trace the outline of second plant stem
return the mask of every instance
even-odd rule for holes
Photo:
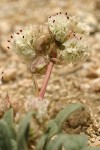
[[[48,65],[44,79],[42,86],[42,87],[39,93],[39,97],[43,100],[46,90],[50,77],[52,71],[53,65],[54,67],[54,62],[50,61]]]

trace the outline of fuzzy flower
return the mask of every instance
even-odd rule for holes
[[[45,117],[46,117],[48,105],[49,105],[49,101],[47,100],[42,100],[38,97],[36,98],[35,96],[34,100],[32,97],[33,100],[31,100],[31,99],[26,101],[25,105],[26,111],[35,110],[37,113],[37,118],[41,120]]]
[[[13,34],[15,35],[13,36],[12,37],[12,48],[15,53],[20,57],[21,61],[25,63],[30,71],[39,73],[39,69],[40,70],[45,67],[48,62],[49,57],[48,56],[47,51],[48,53],[47,48],[49,49],[51,35],[49,33],[48,26],[44,25],[33,25],[35,26],[31,26],[24,28],[26,29],[21,30],[21,32]],[[43,61],[41,63],[41,59],[45,61]]]
[[[70,21],[69,26],[69,30],[70,30],[75,33],[78,33],[84,35],[88,35],[90,30],[89,26],[81,20],[82,19],[76,16],[73,16],[69,18]]]
[[[60,14],[56,13],[58,14],[54,16],[50,16],[48,19],[48,23],[47,23],[50,29],[50,30],[54,35],[56,40],[62,43],[65,39],[68,31],[69,25],[69,21],[68,17],[64,14],[58,13]]]
[[[89,34],[89,28],[86,23],[83,23],[80,18],[79,18],[75,16],[70,17],[66,15],[68,14],[62,14],[60,13],[54,16],[49,17],[48,19],[48,23],[47,23],[50,29],[50,30],[54,35],[56,40],[62,43],[68,39],[69,35],[73,33],[77,33],[86,35]]]
[[[55,39],[61,43],[60,46],[58,44],[60,51],[58,51],[58,56],[61,56],[57,59],[61,58],[61,62],[68,63],[73,63],[78,61],[83,60],[87,58],[90,52],[88,46],[85,41],[86,38],[87,40],[87,36],[89,33],[89,28],[87,24],[81,21],[81,19],[75,16],[70,16],[72,17],[67,16],[67,14],[62,14],[60,13],[54,16],[50,17],[49,17],[48,21],[48,25],[50,29],[50,30],[54,35]]]
[[[64,43],[63,42],[64,50],[61,51],[62,58],[65,63],[72,63],[77,62],[82,60],[86,60],[90,53],[88,46],[84,41],[75,39],[76,38],[73,38],[69,40]]]
[[[25,28],[21,33],[15,34],[14,33],[13,44],[13,49],[17,55],[18,54],[20,56],[27,57],[27,59],[34,58],[35,56],[35,50],[34,45],[36,40],[37,30],[37,26],[33,25],[35,26],[30,26]]]
[[[82,21],[81,20],[81,19],[75,16],[70,16],[70,17],[66,14],[58,13],[54,16],[50,16],[48,19],[48,22],[43,25],[38,25],[30,26],[26,28],[21,32],[16,34],[14,34],[13,41],[13,50],[20,56],[22,61],[27,64],[27,65],[29,69],[32,73],[43,74],[44,74],[47,66],[50,61],[55,61],[56,64],[67,63],[83,60],[88,56],[90,52],[88,47],[85,41],[86,41],[89,33],[89,28],[87,24]]]

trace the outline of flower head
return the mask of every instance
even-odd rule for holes
[[[16,32],[12,37],[12,47],[14,52],[19,56],[22,61],[23,62],[27,64],[29,70],[31,70],[33,72],[37,72],[43,68],[45,67],[48,62],[48,53],[49,47],[51,40],[50,42],[51,35],[49,33],[48,27],[45,25],[34,25],[32,26],[33,25],[29,26],[24,29],[19,33],[16,34]],[[43,61],[41,63],[41,59],[45,61]],[[40,62],[40,66],[39,64]]]
[[[81,19],[75,16],[70,17],[66,14],[62,14],[60,13],[56,15],[49,18],[48,21],[48,25],[50,29],[50,30],[54,35],[55,39],[61,43],[59,48],[58,54],[59,58],[58,59],[60,58],[61,62],[68,63],[73,63],[77,61],[83,60],[87,58],[90,52],[88,46],[85,41],[87,38],[88,33],[89,35],[89,28],[87,24],[81,21]]]
[[[65,39],[68,31],[69,24],[69,20],[65,14],[63,14],[59,13],[59,15],[57,12],[57,15],[49,17],[48,19],[48,23],[47,23],[51,32],[54,34],[56,40],[62,43]]]
[[[83,60],[87,59],[87,58],[89,55],[89,50],[88,46],[84,41],[80,40],[75,39],[77,38],[73,38],[69,40],[64,43],[63,44],[64,48],[65,49],[60,52],[62,57],[62,61],[64,61],[66,63],[72,63]],[[84,44],[82,43],[84,42]]]
[[[80,34],[84,35],[88,35],[90,30],[88,25],[81,20],[82,19],[76,16],[73,16],[69,18],[70,22],[69,25],[69,29],[74,32]]]
[[[62,62],[67,63],[73,62],[71,63],[73,63],[79,60],[84,60],[88,56],[90,52],[88,46],[86,42],[89,32],[89,28],[87,24],[81,21],[81,19],[75,16],[70,16],[70,18],[67,14],[57,13],[57,14],[48,18],[48,22],[43,25],[36,25],[30,26],[26,28],[19,34],[14,34],[13,43],[13,49],[24,61],[28,66],[33,73],[37,73],[41,74],[41,69],[44,73],[49,61],[52,60],[56,62],[54,63],[60,62],[57,64],[61,64]]]
[[[35,56],[35,49],[34,47],[37,35],[37,30],[38,26],[37,26],[33,25],[35,26],[30,26],[25,28],[22,32],[18,34],[14,34],[13,43],[13,49],[17,55],[18,54],[20,56],[26,57],[30,59],[30,58],[34,58]]]
[[[36,97],[32,100],[27,100],[25,103],[25,107],[26,111],[29,111],[34,109],[37,113],[37,118],[41,120],[45,117],[46,117],[47,111],[49,105],[49,101],[44,99],[45,100],[41,100],[41,98],[37,97]]]

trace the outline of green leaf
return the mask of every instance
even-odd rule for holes
[[[11,142],[12,146],[12,150],[18,150],[17,145],[17,141],[16,141],[12,139]]]
[[[13,118],[13,109],[12,108],[6,112],[3,117],[3,121],[4,119],[7,124],[11,133],[13,139],[16,139],[16,133],[14,129]]]
[[[18,150],[27,150],[27,141],[29,130],[29,124],[33,114],[36,114],[33,112],[29,112],[22,120],[20,123],[18,131],[19,135],[18,133]]]
[[[9,124],[13,126],[13,109],[12,108],[10,109],[4,114],[3,119]]]
[[[47,134],[43,135],[37,144],[36,149],[37,150],[42,150],[46,147],[45,146],[47,139]]]
[[[100,147],[88,147],[83,149],[81,150],[100,150]]]
[[[46,134],[46,138],[43,143],[45,148],[46,146],[47,148],[48,142],[50,142],[50,139],[55,135],[56,135],[61,132],[61,130],[63,126],[64,121],[67,120],[67,117],[78,109],[82,108],[83,107],[84,107],[82,104],[78,103],[74,104],[71,104],[58,113],[58,114],[55,119],[52,120],[48,122],[47,128],[45,134]],[[44,138],[44,134],[43,137],[40,139]],[[43,145],[42,146],[43,148]]]
[[[52,122],[52,125],[49,131],[48,136],[48,140],[58,133],[58,127],[56,123],[54,122]]]
[[[68,148],[66,149],[72,150],[76,149],[77,150],[81,150],[85,147],[87,146],[87,141],[88,139],[86,135],[68,135],[68,139],[66,143],[66,141],[64,141],[64,145],[65,149]],[[69,141],[70,142],[68,142],[68,141]]]
[[[52,150],[50,149],[55,150],[62,150],[62,148],[63,146],[65,150],[82,150],[87,144],[87,138],[84,134],[83,136],[79,135],[72,135],[62,134],[58,134],[56,138],[50,141],[47,146],[46,150]]]
[[[1,121],[0,119],[0,150],[12,150],[11,139],[11,134],[8,127],[6,122],[2,119]]]
[[[55,121],[58,126],[59,132],[62,128],[63,124],[65,121],[65,119],[66,121],[68,117],[77,110],[83,107],[84,107],[84,105],[79,103],[74,103],[76,104],[71,104],[69,105],[61,111],[59,112],[55,119]]]
[[[81,149],[87,146],[88,142],[87,144],[88,138],[87,136],[83,134],[84,135],[69,135],[68,138],[71,139],[69,140],[74,142],[78,145],[79,149]]]

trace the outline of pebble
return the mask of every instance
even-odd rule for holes
[[[15,80],[16,78],[17,73],[16,68],[12,68],[14,69],[9,69],[5,70],[3,77],[3,82],[9,82],[11,80]]]

